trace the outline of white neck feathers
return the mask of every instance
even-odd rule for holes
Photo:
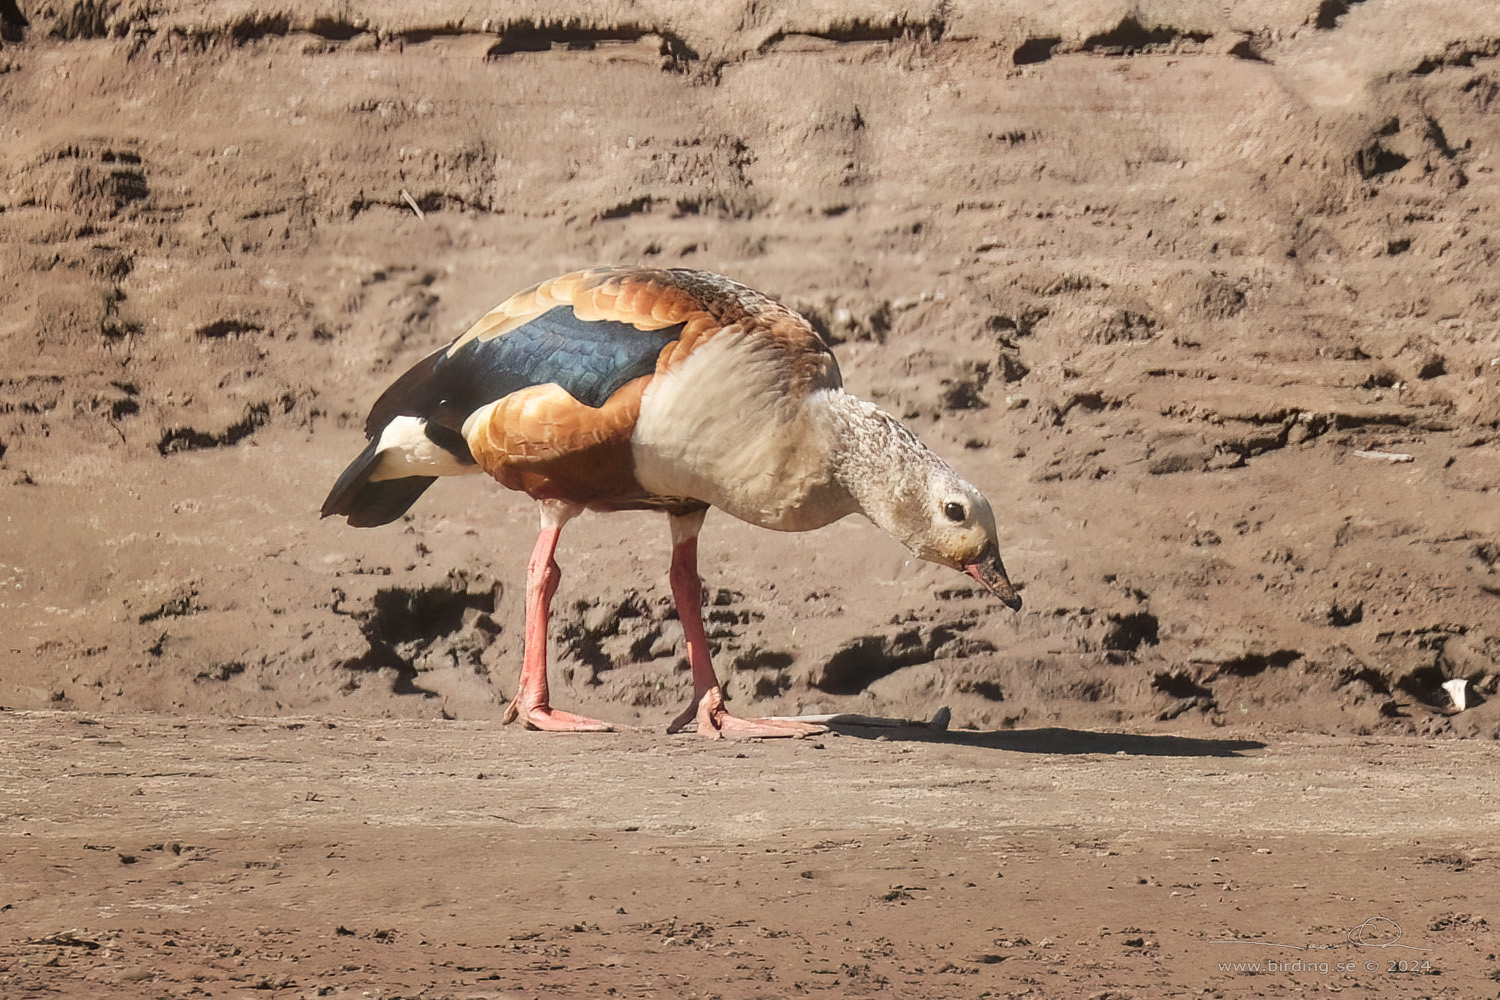
[[[822,400],[830,427],[830,464],[834,480],[844,489],[854,505],[876,524],[903,542],[927,523],[924,504],[933,475],[955,476],[950,467],[895,418],[872,404],[839,390],[832,390]]]

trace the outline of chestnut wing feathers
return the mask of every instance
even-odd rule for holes
[[[840,385],[837,366],[827,345],[804,319],[762,294],[721,276],[679,269],[621,268],[577,272],[542,282],[511,297],[484,316],[457,340],[423,359],[394,382],[375,403],[364,427],[370,444],[343,473],[323,506],[323,515],[342,514],[358,525],[385,524],[403,514],[435,477],[483,470],[507,486],[540,498],[566,499],[609,510],[660,505],[678,494],[656,496],[637,479],[632,442],[647,385],[672,374],[705,345],[727,331],[760,344],[762,359],[769,357],[782,395],[798,400],[814,389]],[[726,420],[755,420],[748,412],[725,416]]]
[[[590,408],[599,408],[622,386],[640,376],[654,373],[661,349],[681,335],[683,324],[647,332],[627,323],[610,320],[581,321],[567,306],[557,306],[508,333],[488,340],[469,340],[450,355],[447,348],[435,352],[398,379],[376,402],[366,424],[366,437],[376,437],[393,418],[404,415],[426,419],[429,435],[436,444],[467,459],[469,451],[460,434],[464,421],[478,409],[528,387],[553,383]]]
[[[434,352],[397,379],[375,403],[364,427],[369,444],[339,478],[322,507],[322,516],[345,515],[352,526],[372,526],[391,522],[402,515],[436,478],[426,475],[381,479],[383,433],[397,418],[415,418],[421,434],[464,467],[477,464],[461,428],[474,411],[530,387],[553,384],[590,410],[601,410],[614,394],[640,376],[654,374],[661,349],[681,335],[683,324],[647,332],[625,322],[608,319],[581,320],[571,307],[558,305],[498,337],[464,340]]]

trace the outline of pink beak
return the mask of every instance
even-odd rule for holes
[[[1013,610],[1019,610],[1022,606],[1022,599],[1009,579],[998,552],[986,552],[979,560],[964,566],[965,571],[988,591]]]

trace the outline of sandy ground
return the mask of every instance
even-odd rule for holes
[[[1500,709],[1500,178],[1500,33],[1489,9],[1437,1],[818,3],[508,2],[492,10],[424,2],[0,1],[0,739],[5,740],[4,993],[301,990],[435,995],[873,995],[1292,995],[1352,988],[1409,996],[1493,994],[1493,782]],[[520,658],[521,577],[537,524],[532,504],[477,479],[440,484],[399,524],[363,532],[315,516],[376,395],[395,375],[519,287],[576,267],[637,263],[716,269],[801,308],[834,345],[848,387],[898,414],[990,496],[1025,610],[1015,615],[856,520],[807,535],[772,535],[712,514],[701,546],[717,665],[736,708],[747,713],[858,712],[920,720],[951,707],[952,737],[725,748],[664,737],[691,689],[666,585],[667,527],[652,515],[579,518],[564,534],[553,650],[556,703],[646,731],[567,743],[499,729]],[[1214,939],[1289,933],[1321,955],[1372,916],[1390,918],[1434,957],[1418,976],[1217,972],[1257,948]]]
[[[0,984],[6,995],[506,997],[1057,996],[1128,997],[1366,995],[1401,997],[1494,996],[1500,933],[1491,923],[1500,859],[1500,804],[1488,745],[1321,737],[1251,738],[1099,733],[1060,729],[952,735],[850,728],[816,741],[718,745],[641,733],[571,739],[539,737],[488,723],[370,722],[352,719],[238,720],[24,713],[8,717],[3,739],[4,871]]]
[[[533,505],[476,479],[442,483],[400,524],[366,532],[314,517],[330,483],[356,451],[367,406],[392,377],[518,287],[575,267],[642,262],[715,269],[782,297],[828,332],[850,387],[902,416],[993,499],[1007,565],[1026,592],[1021,616],[977,596],[963,577],[918,563],[863,521],[787,537],[711,517],[702,545],[719,663],[731,696],[764,712],[852,710],[924,718],[945,702],[961,727],[1251,721],[1319,731],[1494,736],[1495,700],[1455,717],[1443,681],[1466,679],[1477,704],[1499,684],[1500,297],[1496,296],[1500,43],[1481,11],[1440,3],[1180,5],[1127,18],[1109,4],[1072,3],[1045,15],[1003,5],[868,10],[856,3],[778,15],[754,4],[688,20],[674,6],[525,8],[476,20],[432,4],[343,5],[294,15],[228,3],[30,5],[4,15],[0,364],[2,705],[9,707],[494,718],[514,685],[522,570],[537,525]],[[689,689],[665,588],[666,528],[657,517],[583,518],[563,535],[557,658],[564,702],[629,723],[670,719]]]

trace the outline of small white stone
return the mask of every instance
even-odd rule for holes
[[[1442,683],[1443,689],[1448,693],[1456,709],[1461,712],[1467,709],[1467,686],[1469,682],[1466,678],[1456,678]]]

